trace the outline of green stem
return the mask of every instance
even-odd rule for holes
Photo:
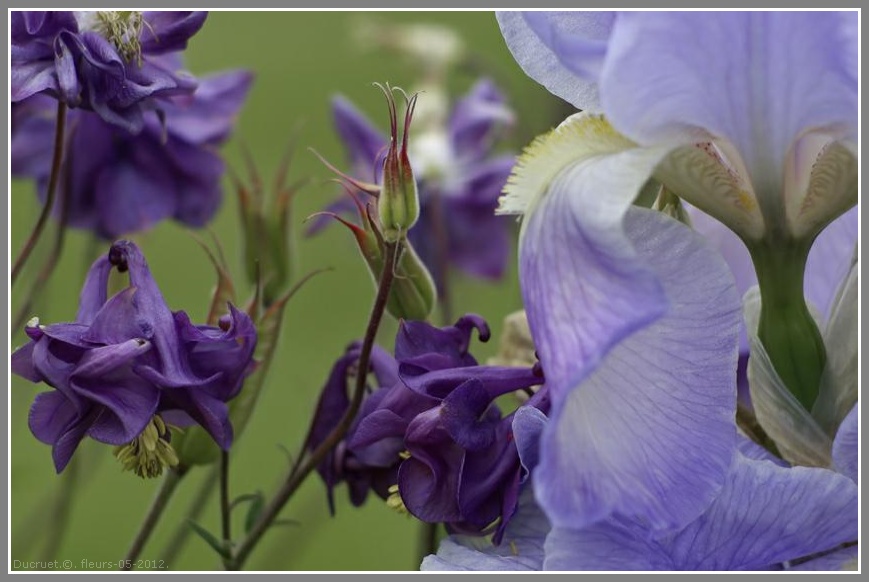
[[[189,521],[198,521],[205,508],[218,480],[218,467],[212,466],[202,482],[193,499],[187,512],[187,518],[178,525],[169,542],[165,543],[161,558],[169,569],[174,563],[190,536],[192,529],[188,524]]]
[[[58,201],[60,212],[59,222],[55,234],[51,252],[36,277],[20,308],[17,313],[12,327],[13,331],[23,329],[24,322],[32,315],[31,311],[35,302],[41,291],[47,288],[48,282],[56,267],[63,252],[69,212],[69,193],[71,189],[71,176],[72,156],[67,153],[67,162],[64,168],[64,183]]]
[[[222,535],[222,539],[226,548],[230,548],[232,539],[231,532],[231,513],[229,489],[229,455],[228,451],[221,451],[221,455],[219,463],[220,477],[220,504]],[[229,570],[233,569],[230,560],[224,560],[225,569]]]
[[[250,554],[287,502],[307,477],[319,464],[322,460],[343,438],[354,420],[363,400],[371,355],[377,333],[385,311],[389,294],[394,278],[395,263],[402,244],[400,240],[395,243],[386,243],[385,257],[377,292],[370,316],[361,348],[354,390],[350,404],[338,424],[310,455],[305,462],[291,470],[287,478],[279,490],[266,506],[251,529],[241,541],[229,561],[233,569],[240,569]]]
[[[36,224],[15,262],[12,268],[10,276],[10,287],[14,286],[15,282],[40,238],[44,230],[54,205],[64,150],[66,117],[67,108],[65,103],[58,101],[53,154],[46,199]]]
[[[824,342],[816,323],[806,304],[803,291],[805,265],[810,245],[784,241],[766,241],[750,248],[761,292],[761,310],[758,328],[758,337],[763,344],[777,373],[787,387],[807,410],[811,410],[818,393],[821,375],[826,361]]]
[[[122,570],[131,570],[157,524],[182,478],[188,470],[180,467],[176,469],[169,469],[166,474],[142,524],[134,539],[122,565]]]

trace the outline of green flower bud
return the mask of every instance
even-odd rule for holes
[[[398,143],[398,133],[397,111],[391,88],[378,85],[386,95],[390,116],[391,140],[384,164],[382,188],[378,200],[378,214],[383,230],[383,238],[389,242],[395,242],[405,237],[408,230],[415,224],[419,217],[420,210],[417,186],[407,153],[409,128],[417,98],[417,94],[410,97],[405,96],[407,104],[400,150]]]
[[[417,320],[426,320],[431,314],[437,301],[437,293],[434,281],[428,270],[407,240],[402,242],[402,250],[394,265],[388,268],[395,268],[395,275],[387,302],[387,312],[398,319]],[[352,193],[360,218],[361,226],[352,223],[333,213],[326,213],[346,226],[353,235],[376,284],[380,277],[384,264],[386,239],[373,215],[374,210],[371,204],[364,206]]]

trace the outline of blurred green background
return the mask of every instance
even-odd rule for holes
[[[297,122],[303,122],[298,150],[290,171],[290,180],[310,176],[313,180],[297,197],[293,219],[295,225],[333,199],[337,192],[328,172],[304,147],[309,145],[340,166],[344,164],[344,153],[332,127],[329,97],[340,91],[383,128],[387,120],[382,94],[370,84],[377,81],[413,88],[419,68],[413,63],[394,54],[362,46],[356,33],[368,23],[437,23],[451,26],[464,40],[477,68],[495,78],[517,113],[517,122],[501,149],[519,151],[530,139],[554,126],[571,110],[523,74],[509,55],[492,12],[251,12],[213,12],[186,52],[188,69],[198,75],[241,66],[255,72],[256,79],[233,138],[222,151],[235,170],[242,170],[241,141],[249,147],[265,182],[271,181]],[[296,276],[327,265],[335,270],[315,278],[292,300],[287,311],[277,359],[251,424],[232,449],[231,494],[274,491],[289,463],[282,447],[295,452],[305,435],[318,394],[334,360],[363,332],[373,295],[371,280],[346,231],[332,226],[316,238],[302,239],[297,228]],[[109,447],[85,440],[78,452],[77,474],[55,476],[49,447],[36,441],[27,428],[27,412],[36,393],[46,389],[15,377],[11,387],[11,428],[12,560],[71,560],[77,569],[82,562],[122,559],[159,485],[122,472]],[[342,485],[337,491],[337,516],[330,518],[320,477],[313,475],[281,513],[298,524],[271,529],[247,563],[246,570],[417,570],[420,523],[393,511],[373,494],[363,508],[352,508]],[[215,277],[202,251],[185,229],[166,221],[150,232],[136,237],[171,308],[186,310],[197,322],[204,319]],[[86,232],[70,232],[60,265],[33,311],[44,322],[72,321],[86,267],[107,244],[95,246]],[[494,353],[504,315],[521,307],[514,259],[506,278],[496,285],[454,276],[454,311],[480,313],[491,323],[496,340],[472,347],[481,362]],[[200,468],[189,473],[140,558],[158,560],[210,471]],[[246,297],[236,202],[228,187],[225,202],[212,226],[227,253],[241,297]],[[13,181],[12,250],[18,252],[39,211],[32,183]],[[219,560],[200,538],[189,537],[173,569],[206,570],[220,568]],[[452,94],[466,91],[478,74],[464,70],[449,77]],[[211,497],[199,522],[218,533],[217,495]],[[69,511],[69,528],[54,552],[57,514]],[[380,343],[390,349],[396,326],[388,320],[380,332]],[[12,314],[20,305],[27,281],[21,281],[13,295]],[[68,500],[57,494],[73,480],[78,485]],[[24,343],[23,333],[13,329],[12,346]],[[48,245],[43,243],[33,262],[38,264]],[[236,513],[235,526],[240,526],[243,510]]]

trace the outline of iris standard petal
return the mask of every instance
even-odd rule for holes
[[[843,137],[856,134],[857,88],[851,55],[858,50],[848,30],[856,24],[856,12],[646,12],[620,14],[611,36],[600,82],[601,101],[613,125],[628,137],[645,144],[673,140],[696,143],[704,133],[726,138],[739,152],[757,189],[765,186],[770,173],[780,172],[793,141],[807,130],[824,128]]]
[[[571,103],[579,109],[593,112],[600,111],[600,100],[596,80],[606,52],[607,42],[615,17],[612,12],[539,12],[498,12],[497,17],[500,28],[509,49],[526,74],[545,86],[552,93]]]

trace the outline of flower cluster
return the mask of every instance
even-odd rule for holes
[[[233,435],[225,403],[237,395],[245,377],[252,369],[257,333],[250,318],[230,304],[228,314],[221,319],[219,327],[195,325],[184,311],[169,310],[140,250],[130,241],[119,241],[91,267],[81,293],[79,309],[74,322],[42,325],[35,318],[26,327],[30,342],[12,353],[12,372],[31,381],[48,384],[54,390],[38,394],[30,410],[29,425],[35,437],[51,446],[56,471],[63,471],[84,436],[121,448],[117,454],[127,467],[144,476],[156,476],[176,458],[170,449],[170,428],[200,424],[223,449],[229,449]],[[129,286],[109,298],[106,293],[112,269],[129,274]]]
[[[203,227],[213,216],[222,202],[221,180],[226,167],[215,149],[228,138],[251,84],[252,75],[244,71],[234,71],[203,78],[192,97],[168,98],[162,103],[162,116],[145,115],[141,129],[136,135],[105,121],[93,112],[78,109],[67,114],[72,133],[67,141],[65,160],[68,169],[60,187],[64,189],[63,206],[55,211],[65,214],[69,226],[90,230],[100,237],[111,240],[120,236],[148,229],[163,219],[172,218],[192,227]],[[12,137],[12,174],[35,179],[40,198],[44,200],[50,178],[52,145],[56,119],[51,99],[43,95],[36,95],[14,105]]]
[[[145,111],[161,108],[168,97],[192,94],[196,87],[196,80],[188,74],[178,71],[177,62],[163,56],[185,49],[188,41],[202,26],[206,18],[205,12],[71,12],[67,11],[33,12],[12,11],[11,16],[11,101],[15,103],[37,94],[46,94],[74,108],[83,108],[94,112],[107,122],[135,133],[143,128]]]
[[[371,368],[378,386],[364,401],[360,412],[342,444],[320,464],[319,471],[327,487],[332,508],[332,488],[346,480],[353,505],[362,505],[370,489],[393,506],[431,523],[446,523],[452,532],[476,533],[491,532],[495,523],[496,539],[500,537],[515,510],[523,472],[512,432],[513,413],[504,416],[494,401],[499,396],[543,383],[539,368],[480,366],[468,351],[472,333],[476,328],[483,342],[489,338],[488,326],[479,316],[469,315],[460,318],[453,326],[437,328],[423,322],[402,322],[396,341],[394,358],[382,349],[375,350]],[[353,369],[360,352],[356,343],[338,360],[321,395],[307,448],[312,449],[322,442],[348,406],[346,379],[359,371]],[[525,405],[545,409],[549,406],[545,393],[539,393]]]

